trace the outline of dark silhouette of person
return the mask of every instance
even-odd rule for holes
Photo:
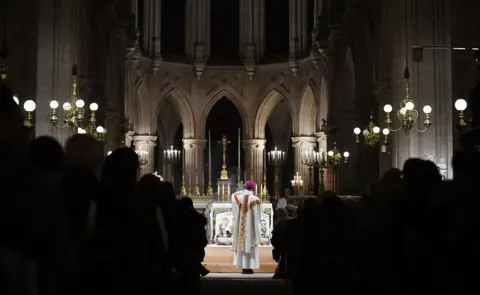
[[[131,216],[131,206],[140,165],[138,155],[131,148],[121,148],[112,152],[106,159],[102,170],[100,184],[100,191],[95,201],[97,208],[93,233],[89,243],[89,271],[90,293],[97,294],[130,294],[135,291],[129,278],[135,277],[131,272],[140,271],[128,268],[128,262],[135,258],[139,253],[128,252],[129,238],[129,216]]]
[[[159,207],[159,196],[162,191],[162,184],[159,178],[152,174],[148,174],[143,176],[137,184],[135,192],[135,200],[132,204],[131,215],[129,219],[129,241],[128,252],[137,253],[129,262],[129,268],[134,269],[132,281],[135,288],[136,294],[167,294],[171,291],[170,284],[171,273],[172,266],[168,258],[168,246],[167,233],[164,224],[163,216]]]
[[[31,187],[34,197],[35,211],[34,216],[36,224],[36,241],[35,246],[38,254],[37,259],[39,294],[62,294],[72,289],[71,283],[75,266],[74,264],[73,245],[70,235],[70,231],[65,204],[62,197],[61,186],[64,164],[64,157],[63,148],[57,140],[51,137],[37,137],[28,148],[27,159],[30,169],[32,183]]]
[[[4,83],[0,83],[0,294],[36,294],[36,288],[35,280],[36,272],[34,260],[35,254],[34,243],[35,223],[32,217],[34,208],[28,184],[30,180],[26,162],[26,153],[30,133],[23,123],[24,118],[21,110],[15,102],[11,91]]]
[[[101,154],[102,148],[97,140],[90,135],[86,134],[77,134],[68,139],[65,148],[65,169],[61,185],[63,197],[67,212],[75,254],[76,276],[76,289],[80,293],[84,287],[82,283],[85,279],[87,275],[86,263],[87,259],[87,243],[93,229],[93,220],[95,213],[95,208],[94,201],[99,192],[100,184],[96,174],[97,167],[101,164],[102,158]]]
[[[277,262],[277,266],[273,278],[278,279],[283,279],[288,278],[286,266],[286,250],[287,246],[285,229],[288,223],[293,217],[289,216],[288,211],[284,208],[278,208],[276,211],[277,220],[273,229],[272,234],[271,243],[273,247],[272,253],[273,259]]]
[[[192,199],[189,197],[182,197],[181,201],[183,202],[186,207],[190,209],[192,217],[197,220],[199,221],[194,223],[199,226],[201,225],[203,226],[198,228],[198,233],[199,235],[198,240],[201,241],[202,239],[202,233],[206,236],[205,227],[207,226],[207,222],[208,222],[207,218],[201,214],[194,208],[194,204]],[[209,274],[211,272],[202,264],[200,266],[200,274],[201,276],[205,276]],[[199,256],[202,260],[199,262],[204,262],[203,261],[205,257],[205,247],[200,247],[200,251]],[[208,239],[207,242],[208,244]]]

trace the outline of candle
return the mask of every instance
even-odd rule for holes
[[[241,169],[241,133],[240,135],[241,130],[242,129],[238,128],[238,169]]]
[[[227,190],[227,196],[230,196],[230,185],[228,185]]]
[[[210,137],[208,139],[209,143],[209,169],[211,169],[211,131],[209,130],[208,136]]]
[[[221,195],[220,194],[220,186],[221,185],[217,184],[217,196]]]

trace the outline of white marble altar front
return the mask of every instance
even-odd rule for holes
[[[210,244],[217,245],[229,246],[233,243],[232,230],[233,225],[232,204],[230,203],[220,203],[212,202],[205,205],[204,209],[201,209],[202,203],[198,204],[198,205],[194,203],[195,208],[200,211],[203,210],[203,214],[208,218],[207,230],[207,236]],[[273,207],[271,203],[262,203],[261,207],[262,209],[262,215],[260,223],[262,237],[262,241],[261,245],[270,245],[271,236],[273,228]]]

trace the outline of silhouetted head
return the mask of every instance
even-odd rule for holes
[[[137,180],[137,175],[140,167],[138,155],[131,148],[121,148],[114,151],[107,157],[102,170],[101,179],[103,184],[111,188],[121,189],[126,188],[130,189],[133,188]]]
[[[37,138],[33,141],[29,147],[27,155],[27,159],[29,166],[37,171],[41,171],[51,173],[59,173],[62,171],[64,162],[64,156],[63,149],[59,142],[55,139],[51,137],[43,136]]]
[[[186,207],[193,209],[194,208],[194,204],[192,199],[189,197],[183,197],[182,196],[181,201]]]
[[[174,203],[176,200],[176,196],[175,194],[173,185],[169,182],[163,181],[161,184],[162,192],[161,190],[160,200],[159,200],[161,205],[168,205]]]
[[[248,190],[253,191],[255,187],[255,183],[252,181],[250,180],[246,182],[245,187]]]
[[[162,183],[159,178],[152,174],[146,174],[140,179],[136,185],[136,193],[137,197],[147,204],[154,206],[158,203],[159,198],[162,192]]]
[[[88,134],[76,134],[68,139],[65,148],[65,165],[67,169],[82,169],[95,170],[100,163],[103,157],[102,152],[102,146],[95,138]]]
[[[294,205],[290,204],[288,204],[285,208],[287,212],[290,217],[295,217],[297,213],[297,209]]]
[[[281,220],[286,218],[288,217],[288,213],[286,209],[284,208],[277,208],[276,211],[277,220]]]
[[[442,180],[441,176],[435,163],[416,158],[413,158],[406,161],[403,168],[403,177],[405,184],[407,188],[410,192],[430,193],[440,185]]]

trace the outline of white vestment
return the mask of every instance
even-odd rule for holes
[[[261,233],[260,229],[261,217],[261,203],[259,198],[250,191],[246,190],[242,190],[232,194],[233,234],[232,250],[234,251],[234,261],[233,263],[235,267],[245,269],[256,269],[260,267],[259,246],[261,242]]]

